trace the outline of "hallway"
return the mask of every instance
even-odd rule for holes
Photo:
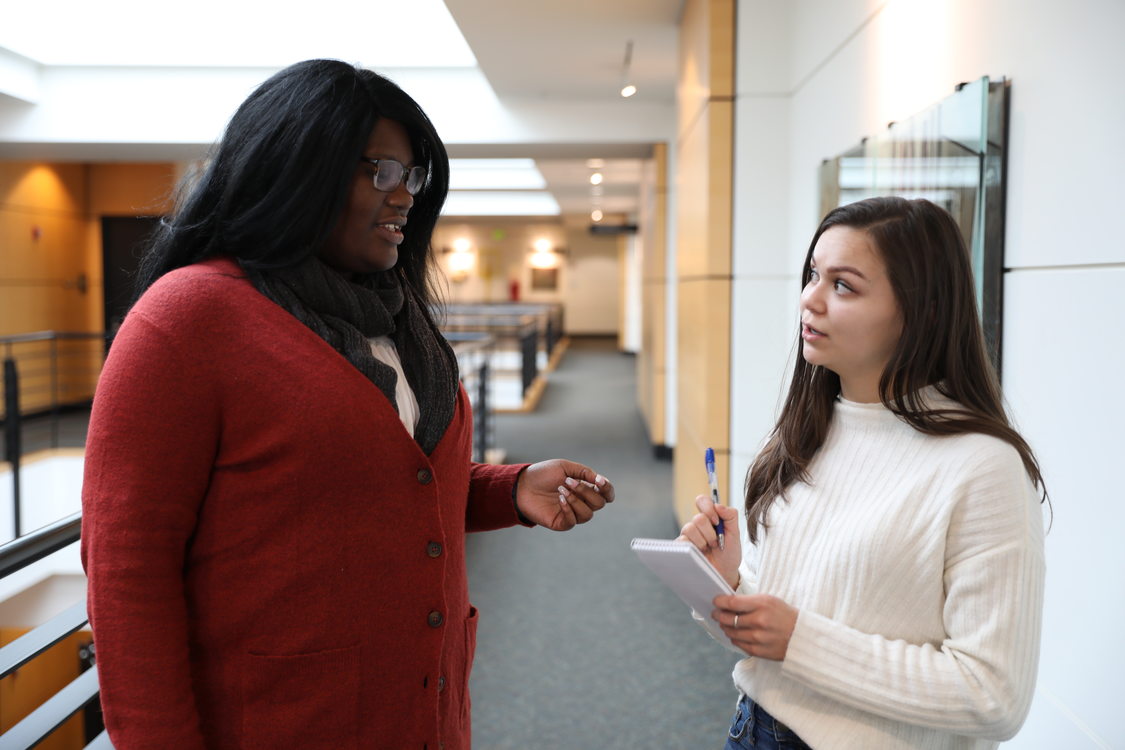
[[[737,656],[716,644],[692,621],[686,607],[637,561],[628,544],[633,537],[671,538],[678,532],[671,501],[672,463],[654,459],[636,403],[633,359],[619,353],[612,340],[575,340],[551,378],[537,411],[527,415],[497,415],[496,443],[508,450],[508,463],[559,457],[584,462],[614,481],[618,499],[588,523],[564,534],[517,528],[469,536],[467,550],[471,597],[481,612],[476,658],[471,679],[474,747],[483,750],[536,747],[554,750],[599,750],[603,748],[720,748],[736,697],[729,675]],[[700,491],[707,490],[700,456]]]

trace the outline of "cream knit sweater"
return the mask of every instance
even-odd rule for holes
[[[783,663],[748,657],[737,664],[732,675],[737,686],[818,750],[861,750],[991,748],[1017,732],[1027,714],[1036,682],[1045,571],[1041,504],[1015,450],[1005,441],[977,434],[935,438],[919,432],[879,404],[861,404],[838,400],[827,439],[810,466],[811,484],[796,483],[771,509],[769,529],[745,557],[739,593],[761,592],[778,596],[801,611]],[[929,390],[931,403],[952,405]]]

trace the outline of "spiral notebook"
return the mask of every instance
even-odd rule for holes
[[[634,538],[630,546],[642,562],[679,596],[681,600],[701,618],[700,622],[714,638],[724,645],[731,642],[710,615],[714,608],[712,601],[716,595],[735,593],[728,584],[693,544],[687,541]]]

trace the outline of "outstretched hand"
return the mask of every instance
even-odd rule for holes
[[[595,512],[614,500],[614,487],[607,479],[584,465],[561,459],[553,459],[529,465],[519,476],[516,493],[516,505],[523,516],[539,525],[555,531],[565,531],[590,520]]]

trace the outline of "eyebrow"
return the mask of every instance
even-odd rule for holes
[[[840,273],[851,273],[866,281],[869,279],[864,274],[853,266],[830,266],[826,272],[839,274]],[[816,268],[815,262],[810,263],[810,268]]]

